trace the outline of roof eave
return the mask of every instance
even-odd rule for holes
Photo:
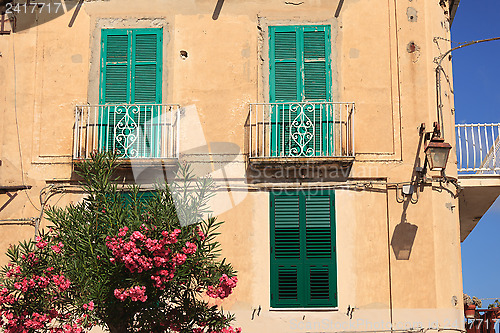
[[[450,5],[450,26],[452,25],[455,15],[459,5],[460,0],[451,0]]]

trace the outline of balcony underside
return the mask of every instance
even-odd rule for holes
[[[135,159],[118,159],[116,163],[117,167],[112,177],[120,183],[141,185],[162,184],[170,177],[173,177],[179,165],[177,158],[139,158]],[[79,170],[78,162],[84,159],[79,160],[74,160],[74,169]],[[75,175],[76,179],[80,179],[80,176]]]
[[[500,175],[474,174],[472,175],[459,175],[459,182],[462,189],[459,195],[460,232],[461,241],[463,242],[472,231],[483,216],[493,204],[500,194]]]
[[[136,159],[120,159],[116,162],[119,163],[118,168],[122,169],[143,168],[173,168],[177,167],[178,163],[178,158],[138,158]]]
[[[355,158],[350,156],[345,157],[269,157],[263,158],[255,157],[249,158],[249,167],[247,171],[247,176],[254,182],[267,182],[299,180],[316,181],[326,179],[340,181],[345,181],[349,175]]]
[[[348,167],[352,164],[355,158],[352,156],[347,156],[343,157],[250,157],[250,164],[256,167],[266,167],[275,165],[302,166],[314,166],[327,166]]]

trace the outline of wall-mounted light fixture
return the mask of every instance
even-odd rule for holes
[[[428,164],[430,171],[441,171],[445,170],[449,155],[452,146],[444,140],[441,136],[441,129],[439,123],[435,122],[433,131],[425,133],[425,147],[424,151],[426,156],[422,173],[425,174],[427,166]],[[425,132],[425,124],[421,124],[421,132]]]
[[[440,171],[445,170],[448,159],[449,154],[452,147],[449,143],[445,142],[444,138],[436,137],[432,137],[430,141],[425,148],[426,161],[429,165],[429,169],[432,171]]]

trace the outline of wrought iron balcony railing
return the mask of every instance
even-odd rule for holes
[[[353,115],[355,107],[354,103],[316,102],[291,102],[287,103],[258,103],[250,104],[249,122],[249,158],[315,158],[326,157],[353,158],[355,153],[354,146]]]
[[[116,151],[121,159],[156,158],[178,158],[179,150],[180,107],[176,105],[146,104],[109,104],[105,105],[84,105],[76,106],[75,114],[73,159],[88,159],[93,151]]]
[[[457,151],[458,171],[462,173],[495,174],[500,174],[500,124],[457,124],[456,129]]]

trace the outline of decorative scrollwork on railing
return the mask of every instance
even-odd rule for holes
[[[136,121],[138,115],[140,111],[140,107],[136,105],[120,105],[109,108],[113,110],[114,122],[113,136],[114,138],[114,150],[117,151],[121,158],[133,158],[138,157],[139,153],[137,147],[139,132],[139,127]]]
[[[290,137],[289,141],[290,146],[288,156],[293,157],[299,157],[303,156],[305,157],[314,156],[315,152],[314,145],[314,139],[316,134],[315,125],[315,105],[311,104],[293,104],[289,106],[290,119],[295,116],[293,120],[290,123]]]

